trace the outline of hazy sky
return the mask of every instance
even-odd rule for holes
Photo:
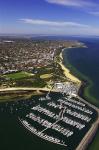
[[[35,34],[43,34],[62,35],[99,35],[99,0],[0,0],[0,33],[6,33]]]

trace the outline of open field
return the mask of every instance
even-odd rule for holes
[[[21,72],[13,73],[5,75],[4,74],[5,77],[13,80],[17,80],[20,79],[34,76],[34,74],[22,71]]]

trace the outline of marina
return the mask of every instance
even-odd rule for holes
[[[35,135],[39,138],[54,144],[57,146],[58,144],[63,150],[66,147],[71,150],[76,148],[80,143],[88,131],[90,131],[92,124],[97,121],[97,119],[98,115],[96,110],[95,110],[87,104],[76,98],[72,96],[67,96],[62,94],[52,92],[49,94],[50,100],[46,99],[47,92],[44,97],[45,97],[45,100],[43,101],[40,100],[42,96],[35,96],[31,97],[31,99],[7,103],[2,103],[0,108],[0,112],[2,113],[6,110],[6,112],[12,115],[14,114],[19,120],[20,125],[24,126],[28,131]],[[71,105],[67,105],[68,99],[69,97],[69,104]],[[74,105],[77,107],[72,107]],[[83,109],[78,109],[79,107]],[[70,145],[69,143],[74,143]],[[4,106],[6,109],[3,109]],[[75,137],[77,136],[78,138]]]

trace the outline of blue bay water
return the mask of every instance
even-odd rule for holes
[[[79,72],[83,75],[87,77],[92,83],[92,86],[89,91],[90,96],[94,97],[96,100],[98,105],[99,103],[99,39],[95,39],[89,38],[91,39],[85,39],[81,40],[83,39],[78,40],[84,43],[88,47],[86,48],[72,48],[64,51],[63,55],[64,57],[64,63],[66,66],[66,62],[67,60],[65,59],[68,59],[68,62]],[[82,79],[84,78],[82,77],[78,76]],[[75,74],[77,73],[73,72],[71,72]]]

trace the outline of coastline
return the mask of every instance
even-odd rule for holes
[[[59,58],[60,58],[60,62],[57,63],[61,66],[62,70],[63,70],[64,74],[66,76],[66,78],[68,78],[71,82],[73,82],[81,86],[81,83],[82,81],[77,78],[76,76],[73,75],[70,70],[63,64],[63,54],[62,54],[64,50],[68,49],[68,48],[64,48],[64,49],[62,49],[62,52],[60,53]],[[70,48],[70,47],[69,47]]]
[[[73,72],[73,75],[77,77],[78,77],[81,82],[81,83],[78,93],[79,96],[85,99],[89,102],[98,107],[99,109],[99,103],[97,99],[92,95],[91,94],[90,90],[93,86],[93,82],[86,76],[80,72],[71,64],[69,62],[67,58],[67,54],[65,55],[66,59],[66,64],[69,69],[70,67],[71,72]]]

